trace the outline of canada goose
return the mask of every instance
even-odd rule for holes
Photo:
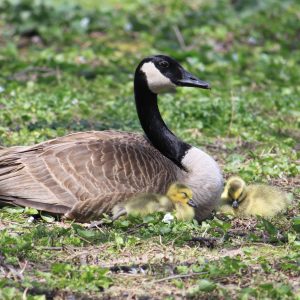
[[[264,185],[255,184],[247,186],[244,180],[236,176],[234,176],[229,178],[225,186],[224,191],[221,196],[221,204],[219,208],[219,211],[239,216],[252,216],[259,215],[263,217],[272,217],[286,210],[290,202],[286,194],[275,187]]]
[[[162,55],[156,55],[142,60],[135,71],[134,84],[134,90],[137,113],[146,137],[140,134],[107,130],[99,132],[94,131],[74,133],[35,145],[14,147],[0,150],[0,201],[24,206],[28,206],[54,213],[63,214],[68,218],[83,222],[96,219],[104,213],[110,211],[114,205],[137,194],[151,192],[164,194],[168,186],[175,181],[181,182],[191,187],[196,205],[196,219],[205,219],[217,204],[222,191],[223,179],[218,166],[214,159],[201,150],[186,143],[177,138],[168,128],[162,119],[157,105],[157,94],[173,90],[178,86],[194,87],[208,89],[210,84],[200,80],[185,70],[180,64],[170,57]]]
[[[158,211],[169,212],[175,210],[175,215],[178,220],[191,220],[194,218],[195,214],[194,208],[195,204],[192,199],[192,191],[185,185],[178,182],[171,184],[167,191],[166,195],[162,195],[153,193],[141,194],[134,197],[121,204],[117,204],[112,210],[113,215],[112,219],[114,220],[118,219],[121,215],[138,215],[142,216],[153,213]]]

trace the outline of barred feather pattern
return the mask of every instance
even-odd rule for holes
[[[137,194],[151,192],[164,194],[170,183],[176,181],[182,171],[168,159],[152,146],[146,138],[139,134],[115,131],[105,131],[97,132],[91,131],[75,133],[31,146],[13,147],[0,149],[0,202],[32,207],[57,214],[64,214],[69,218],[83,222],[99,218],[102,214],[111,210],[113,206]]]

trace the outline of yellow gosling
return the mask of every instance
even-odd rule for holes
[[[175,182],[169,188],[166,195],[155,194],[151,193],[146,194],[142,194],[136,197],[130,199],[123,204],[119,204],[114,207],[112,211],[113,215],[113,220],[117,219],[123,215],[137,215],[144,216],[158,211],[167,212],[175,211],[175,215],[178,220],[182,220],[186,221],[194,219],[195,214],[194,207],[195,205],[192,199],[192,193],[191,189],[181,183]]]
[[[195,204],[192,199],[193,194],[191,189],[185,185],[180,183],[173,183],[169,188],[166,195],[171,201],[175,211],[175,215],[178,221],[179,220],[188,221],[192,220],[195,216],[195,209],[194,211]]]
[[[244,180],[237,176],[229,177],[221,197],[221,203],[218,210],[224,213],[228,213],[237,216],[253,216],[257,215],[268,218],[276,216],[277,214],[285,212],[290,202],[286,194],[277,188],[276,187],[258,184],[254,184],[247,186]]]

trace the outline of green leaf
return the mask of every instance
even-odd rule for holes
[[[8,207],[4,207],[3,210],[9,213],[14,214],[19,214],[24,212],[24,208],[23,207],[15,206],[17,207],[12,207],[6,206]]]
[[[119,246],[124,245],[125,242],[124,241],[123,237],[117,234],[115,236],[115,243]]]
[[[179,274],[187,274],[189,271],[189,267],[187,266],[181,265],[183,266],[177,266],[176,269]]]
[[[28,214],[29,215],[35,215],[39,214],[39,211],[38,210],[34,208],[26,207],[24,211],[24,213]]]
[[[68,264],[62,263],[53,263],[51,267],[51,272],[55,274],[61,274],[61,275],[66,273],[67,272],[72,269],[72,266]]]
[[[209,280],[204,279],[197,281],[198,284],[198,288],[200,291],[209,292],[213,291],[216,287],[216,284],[213,282]]]
[[[43,213],[41,214],[41,218],[45,221],[49,223],[51,223],[55,221],[55,218],[53,216]]]
[[[163,235],[170,233],[172,229],[171,228],[167,223],[166,225],[162,225],[160,228],[160,233]]]
[[[146,223],[151,223],[155,221],[155,217],[151,215],[148,215],[143,217],[143,222]]]
[[[130,224],[131,223],[127,220],[122,220],[122,222],[121,220],[119,224],[120,226],[120,227],[124,228],[128,228]]]
[[[293,228],[296,232],[300,233],[300,216],[297,216],[292,219],[292,224]]]
[[[96,232],[92,230],[87,230],[77,229],[77,233],[79,236],[89,239],[87,238],[92,238],[96,236]]]
[[[278,229],[269,221],[261,217],[260,218],[260,219],[265,229],[268,233],[272,235],[276,235],[278,233]]]

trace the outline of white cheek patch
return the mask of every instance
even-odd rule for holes
[[[176,86],[172,81],[161,73],[155,66],[152,62],[148,62],[142,65],[141,71],[145,74],[149,89],[154,93],[157,94],[166,92],[170,92],[175,90]]]

